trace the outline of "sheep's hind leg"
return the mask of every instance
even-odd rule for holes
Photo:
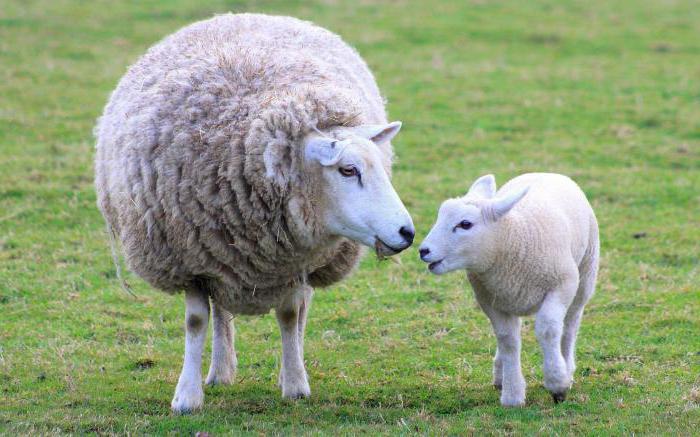
[[[576,367],[575,362],[575,351],[576,341],[585,305],[594,293],[596,277],[596,270],[592,268],[588,268],[581,272],[580,277],[580,281],[575,299],[569,308],[565,317],[563,334],[561,342],[562,354],[566,362],[567,370],[573,384],[573,379]]]
[[[312,300],[313,296],[313,289],[309,286],[304,286],[302,290],[303,295],[303,299],[300,306],[298,322],[297,327],[299,347],[300,358],[303,364],[304,362],[304,341],[306,321]]]
[[[502,390],[503,384],[503,367],[502,358],[499,351],[498,346],[493,360],[492,378],[493,382],[493,386],[498,390]]]
[[[577,334],[579,329],[583,311],[583,305],[576,308],[570,308],[565,318],[561,345],[562,355],[565,361],[568,375],[572,383],[575,371],[575,347]]]
[[[186,291],[185,301],[186,305],[186,327],[184,361],[182,370],[171,405],[172,410],[177,413],[185,413],[193,411],[201,407],[203,403],[204,393],[202,387],[201,367],[202,363],[202,355],[206,338],[210,307],[207,293],[196,291]]]
[[[543,352],[544,361],[543,365],[544,381],[545,388],[550,392],[555,403],[561,402],[565,400],[567,392],[571,385],[571,376],[567,368],[566,362],[562,353],[562,344],[564,321],[567,311],[568,302],[562,302],[560,293],[548,293],[536,315],[535,326],[535,333]]]
[[[301,288],[290,295],[276,310],[276,314],[282,337],[282,360],[281,373],[279,381],[281,385],[283,397],[287,398],[296,399],[310,396],[310,390],[303,360],[303,341],[299,333],[303,326],[301,314],[303,306],[308,310],[305,289]]]
[[[235,378],[237,366],[237,359],[234,344],[234,335],[233,316],[226,310],[218,304],[212,301],[212,319],[213,327],[211,363],[208,375],[206,379],[206,384],[213,385],[220,384],[225,385],[229,385],[233,383]]]

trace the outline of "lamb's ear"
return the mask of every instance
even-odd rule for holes
[[[496,193],[496,183],[495,178],[493,174],[489,174],[480,177],[472,184],[468,191],[466,195],[472,195],[486,199],[490,199],[494,197]]]
[[[400,131],[402,124],[400,121],[395,121],[385,125],[377,125],[371,124],[363,125],[351,128],[352,131],[357,135],[370,140],[376,144],[380,145],[389,141]]]
[[[336,164],[340,158],[346,145],[344,141],[339,141],[328,138],[318,137],[312,137],[305,143],[305,159],[308,161],[317,161],[323,166],[330,166]]]
[[[493,219],[498,220],[506,214],[526,195],[529,190],[529,186],[524,188],[517,190],[502,197],[497,198],[492,201],[490,205]]]

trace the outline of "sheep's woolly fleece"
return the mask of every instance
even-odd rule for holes
[[[386,123],[384,104],[370,71],[358,54],[337,36],[317,26],[292,18],[250,14],[227,14],[187,26],[154,46],[129,69],[112,95],[97,126],[96,181],[99,208],[120,241],[130,268],[158,289],[171,292],[205,285],[220,304],[238,313],[268,312],[288,291],[304,280],[313,286],[325,286],[340,280],[356,266],[361,250],[358,244],[343,238],[328,238],[318,215],[321,184],[303,168],[303,153],[300,140],[315,128],[328,130],[343,140],[342,126]],[[387,170],[391,167],[392,151],[389,144],[381,146]]]

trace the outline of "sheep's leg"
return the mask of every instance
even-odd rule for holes
[[[571,385],[571,378],[567,368],[566,362],[562,354],[562,344],[564,320],[567,312],[568,303],[562,301],[562,296],[568,293],[548,293],[545,298],[536,316],[535,327],[535,333],[543,352],[544,361],[543,365],[544,381],[545,388],[551,393],[554,401],[558,403],[564,400],[567,392]]]
[[[493,386],[498,390],[502,390],[503,382],[503,367],[502,358],[499,351],[498,346],[493,360],[493,367],[492,374]]]
[[[491,321],[498,343],[496,356],[494,360],[494,386],[501,385],[501,405],[506,406],[521,406],[525,404],[526,383],[521,370],[520,354],[521,352],[520,321],[519,317],[501,312],[480,301],[480,305]]]
[[[595,289],[596,273],[596,269],[589,266],[580,274],[580,281],[577,293],[572,305],[568,309],[564,322],[564,329],[561,344],[562,354],[566,362],[567,370],[572,383],[576,367],[575,362],[575,349],[577,336],[585,305],[593,294]]]
[[[282,395],[286,398],[295,399],[311,395],[307,377],[302,358],[301,344],[299,335],[300,311],[304,298],[304,291],[300,289],[291,294],[276,310],[276,314],[282,337],[282,361],[280,382],[282,387]]]
[[[206,383],[211,385],[220,384],[228,385],[233,383],[235,377],[237,365],[237,359],[234,344],[234,337],[233,316],[221,306],[212,301],[212,319],[213,327],[211,363],[208,375],[206,379]]]
[[[297,329],[298,335],[300,358],[303,364],[304,361],[304,343],[305,329],[308,312],[310,308],[311,303],[313,296],[313,288],[308,286],[304,286],[302,291],[303,293],[303,299],[300,306],[298,324]]]
[[[561,343],[561,349],[562,355],[565,361],[568,376],[572,384],[575,370],[575,346],[577,334],[580,326],[580,323],[583,312],[583,305],[574,309],[572,305],[567,314],[564,321],[563,332]]]
[[[202,407],[204,395],[202,387],[201,367],[202,363],[202,355],[206,338],[209,315],[209,302],[207,294],[197,291],[187,291],[185,296],[186,308],[186,328],[184,361],[182,370],[171,405],[172,410],[177,413],[186,413]]]
[[[313,288],[304,285],[301,291],[303,294],[303,299],[300,304],[298,322],[297,327],[299,347],[300,358],[303,364],[304,362],[304,340],[306,321],[313,295]],[[278,386],[282,389],[283,383],[284,373],[280,371],[278,379]],[[306,374],[307,380],[308,382],[308,374]]]

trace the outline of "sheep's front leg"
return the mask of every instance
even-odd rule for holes
[[[520,317],[504,313],[491,307],[480,300],[480,305],[491,321],[497,340],[497,352],[494,361],[494,386],[501,384],[501,405],[506,406],[521,406],[525,404],[526,383],[521,370],[520,354],[521,350],[520,325]]]
[[[212,349],[212,357],[209,372],[205,382],[210,385],[221,384],[228,385],[233,383],[235,377],[237,365],[237,359],[234,344],[233,316],[218,304],[212,301],[212,320],[213,326]]]
[[[202,355],[206,338],[209,315],[209,303],[208,296],[204,293],[196,291],[187,291],[185,296],[186,308],[186,328],[184,361],[182,370],[171,405],[172,410],[177,413],[187,413],[202,407],[204,395],[202,387],[201,367],[202,363]]]
[[[300,358],[303,364],[304,362],[304,343],[305,329],[308,312],[310,307],[313,295],[313,288],[304,285],[301,289],[303,298],[300,304],[297,328]],[[283,383],[284,373],[280,371],[278,379],[278,386],[282,389]],[[307,380],[308,382],[308,374],[306,374]]]
[[[283,397],[287,398],[296,399],[310,396],[310,391],[307,376],[304,366],[302,344],[299,333],[301,308],[304,301],[304,290],[300,289],[292,294],[281,306],[276,309],[276,314],[282,337],[282,362],[280,380]]]
[[[554,401],[558,403],[565,400],[567,392],[571,385],[571,376],[561,350],[564,320],[567,312],[567,305],[561,301],[560,293],[548,293],[536,315],[535,326],[535,333],[543,352],[544,361],[543,365],[544,381],[545,388],[550,392]]]

